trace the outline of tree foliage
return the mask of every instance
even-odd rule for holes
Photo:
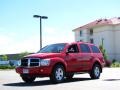
[[[26,52],[21,52],[19,55],[20,58],[22,58],[27,55],[29,54],[31,53],[29,53],[25,51]]]
[[[2,55],[1,58],[3,60],[8,60],[8,59],[7,55]]]
[[[99,47],[101,51],[103,54],[105,60],[109,59],[108,58],[105,48],[104,49],[103,45],[100,45]]]

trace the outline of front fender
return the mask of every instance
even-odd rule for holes
[[[95,64],[99,64],[101,67],[101,72],[102,70],[102,65],[100,59],[96,58],[95,59],[94,57],[93,62],[91,66],[91,71],[92,69],[92,68],[94,65]]]
[[[51,58],[50,65],[52,68],[57,64],[62,64],[65,68],[66,70],[67,65],[64,59],[57,57],[53,58]]]

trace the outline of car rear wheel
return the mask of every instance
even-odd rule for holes
[[[36,77],[26,76],[21,75],[22,80],[27,83],[30,83],[34,81]]]
[[[63,66],[61,65],[56,65],[53,70],[52,75],[51,73],[50,80],[54,83],[59,83],[63,82],[65,74],[65,71]]]
[[[92,79],[99,79],[101,72],[101,70],[100,65],[96,64],[95,64],[92,69],[90,73],[91,80]]]

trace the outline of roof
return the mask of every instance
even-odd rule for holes
[[[74,41],[76,42],[67,43],[70,44],[87,44],[97,46],[94,44],[89,42],[79,41]]]
[[[113,25],[120,24],[120,17],[113,17],[115,18],[107,19],[99,19],[89,23],[85,25],[79,27],[73,30],[74,31],[79,29],[83,29],[81,30],[94,27],[104,25]]]

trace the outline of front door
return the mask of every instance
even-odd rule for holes
[[[79,52],[77,44],[72,44],[74,45],[70,45],[67,50],[66,59],[65,58],[67,65],[67,71],[70,72],[75,72],[79,71],[79,69],[78,71],[79,65],[78,61],[79,63],[78,59],[79,55],[78,57],[79,53],[78,55]]]

